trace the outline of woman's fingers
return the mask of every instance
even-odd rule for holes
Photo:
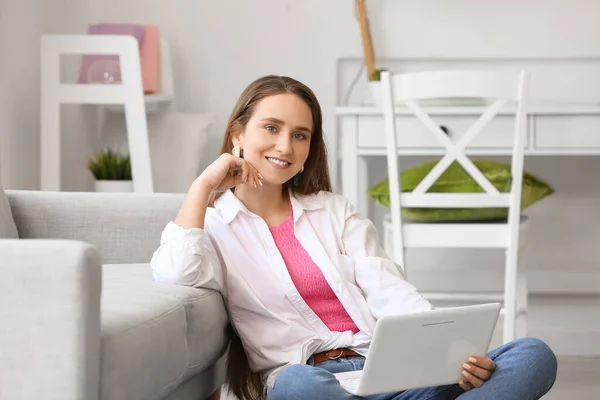
[[[249,163],[245,161],[244,160],[245,166],[244,166],[248,173],[248,179],[243,183],[247,183],[251,186],[255,188],[259,186],[262,186],[262,175],[260,175],[254,166],[253,166]]]
[[[263,185],[262,181],[263,179],[262,175],[258,172],[254,166],[250,165],[250,166],[252,169],[254,177],[254,179],[256,183],[256,187],[260,186],[264,186]]]
[[[468,359],[468,362],[486,370],[493,372],[496,368],[496,366],[493,360],[486,356],[486,357],[477,356],[473,356]]]
[[[476,365],[469,362],[463,364],[463,370],[466,371],[472,375],[473,375],[483,381],[487,381],[490,377],[492,372],[486,369],[479,367]]]
[[[464,390],[469,390],[473,388],[478,388],[482,386],[484,382],[490,378],[496,367],[495,363],[489,357],[471,356],[463,365],[462,374],[464,378],[458,382],[460,387]]]
[[[226,157],[229,171],[234,178],[235,178],[242,174],[242,172],[243,160],[239,158],[231,156],[232,155],[222,155]]]
[[[241,178],[243,183],[247,183],[250,175],[250,170],[247,163],[243,163],[242,167],[242,173]]]
[[[464,369],[463,368],[462,374],[464,378],[464,380],[471,384],[473,387],[478,388],[482,386],[485,381],[477,376],[471,373],[470,370]]]
[[[233,178],[233,186],[248,182],[248,180],[251,174],[251,171],[247,163],[243,159],[232,157],[230,167],[230,171]]]
[[[469,390],[473,389],[473,385],[467,381],[463,380],[459,380],[458,383],[461,388],[465,391],[469,391]]]
[[[243,159],[235,157],[230,158],[230,171],[233,178],[234,186],[242,184],[248,184],[253,187],[262,186],[262,181],[263,177],[258,172],[252,165]]]

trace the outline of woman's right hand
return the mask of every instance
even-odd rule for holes
[[[243,159],[227,153],[224,153],[203,171],[199,179],[208,185],[213,191],[226,191],[232,187],[247,183],[253,187],[262,186],[262,175],[249,163]]]

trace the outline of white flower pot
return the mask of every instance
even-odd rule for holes
[[[382,105],[381,81],[369,81],[368,83],[371,96],[373,102],[376,107],[381,107]]]
[[[95,180],[95,192],[112,192],[116,193],[121,192],[133,192],[133,181],[129,180]]]

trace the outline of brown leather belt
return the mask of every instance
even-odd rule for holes
[[[313,356],[314,366],[322,362],[329,360],[354,356],[359,356],[361,355],[352,350],[345,348],[340,349],[336,349],[314,354]]]

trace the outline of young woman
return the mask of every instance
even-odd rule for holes
[[[228,122],[220,156],[193,183],[177,216],[163,231],[160,244],[151,261],[154,277],[159,282],[215,289],[223,294],[234,330],[228,361],[228,384],[233,393],[242,399],[361,399],[344,390],[331,373],[362,369],[377,318],[386,314],[410,313],[433,308],[404,278],[399,268],[382,250],[373,224],[361,215],[342,196],[332,193],[319,103],[308,87],[288,77],[267,76],[253,82],[242,94]],[[405,399],[538,399],[550,389],[556,377],[557,361],[552,351],[540,340],[527,338],[514,341],[490,352],[487,357],[472,357],[465,361],[462,380],[452,385],[370,396],[372,400]]]

